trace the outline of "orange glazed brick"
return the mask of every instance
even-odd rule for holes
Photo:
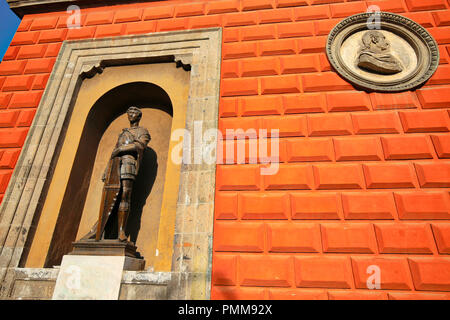
[[[441,192],[395,192],[394,195],[400,219],[412,220],[425,219],[450,219],[450,216],[448,202],[448,194]]]
[[[43,93],[43,91],[35,91],[31,92],[15,92],[10,102],[9,108],[33,108],[38,106]]]
[[[371,189],[384,188],[415,188],[414,175],[415,177],[414,169],[412,165],[407,163],[382,163],[372,164],[364,163],[363,166],[363,170],[366,178],[367,188]]]
[[[299,113],[307,113],[324,112],[326,107],[326,99],[325,95],[313,93],[313,94],[288,95],[283,96],[284,107],[284,111],[286,114]]]
[[[258,78],[249,78],[247,79],[226,79],[222,80],[222,97],[233,96],[258,95]]]
[[[377,248],[373,227],[371,224],[366,223],[350,224],[334,223],[332,224],[321,224],[321,232],[324,252],[331,253],[375,253]]]
[[[0,93],[0,109],[6,108],[8,105],[11,99],[12,95],[12,93],[6,93],[8,94],[2,93]]]
[[[375,281],[371,281],[370,277],[376,274],[368,268],[371,266],[378,266],[380,273],[380,286],[382,290],[390,289],[397,290],[412,290],[413,286],[410,279],[408,263],[406,258],[388,257],[373,257],[353,256],[352,258],[353,271],[355,279],[356,288],[363,289],[368,289],[368,282],[373,285]]]
[[[305,54],[306,53],[317,53],[324,52],[325,50],[327,38],[326,36],[321,36],[317,37],[308,37],[299,39],[298,42],[299,53]]]
[[[213,258],[212,281],[212,285],[236,285],[237,261],[237,257],[233,255],[229,255],[215,254]]]
[[[404,12],[407,10],[404,6],[403,2],[398,1],[386,0],[376,0],[372,1],[366,1],[368,7],[374,6],[378,6],[379,7],[381,11],[385,11],[389,12],[398,13]]]
[[[434,27],[434,20],[430,12],[413,12],[409,13],[406,13],[402,15],[412,20],[426,28]]]
[[[260,123],[259,119],[251,118],[240,118],[238,119],[223,119],[219,120],[219,129],[225,139],[235,139],[256,138],[257,136],[257,131],[260,127]],[[243,132],[239,132],[240,129]]]
[[[432,135],[431,138],[439,158],[450,158],[450,135]]]
[[[67,29],[57,29],[55,30],[46,30],[41,32],[38,43],[39,42],[40,43],[60,42],[64,41],[67,34]]]
[[[97,27],[96,31],[95,38],[108,37],[124,35],[126,29],[126,25],[120,24],[116,25],[102,25]]]
[[[233,26],[237,26],[256,25],[258,22],[258,16],[256,13],[252,12],[247,12],[245,13],[230,13],[226,15],[225,16],[225,26],[229,27]]]
[[[263,56],[279,55],[283,55],[296,54],[297,52],[297,45],[295,41],[291,39],[282,39],[280,40],[272,40],[264,41],[259,43],[259,54]]]
[[[232,165],[234,166],[217,166],[217,173],[216,177],[218,186],[218,190],[225,190],[223,191],[232,190],[259,190],[260,180],[260,170],[259,166],[255,165],[244,165],[238,166]]]
[[[437,26],[449,26],[450,24],[450,12],[448,11],[438,11],[436,12],[432,12],[432,14],[436,23]]]
[[[334,155],[333,144],[331,139],[308,139],[301,138],[297,139],[287,139],[287,157],[288,162],[328,161],[334,160]]]
[[[427,162],[425,163],[415,163],[415,166],[420,185],[423,188],[445,188],[450,187],[450,163],[436,162]]]
[[[105,24],[112,24],[113,22],[114,16],[114,12],[92,12],[94,13],[89,13],[87,16],[85,25],[87,26]]]
[[[338,165],[332,164],[327,165],[324,164],[320,165],[314,165],[313,168],[316,188],[320,190],[341,189],[364,189],[364,178],[362,172],[361,166],[354,164],[342,164]]]
[[[290,287],[293,283],[293,271],[292,260],[290,256],[269,256],[247,255],[240,255],[238,258],[238,270],[239,284],[242,286],[257,286],[280,287]]]
[[[279,39],[280,38],[305,37],[306,37],[315,35],[314,34],[314,23],[311,21],[307,21],[303,22],[285,23],[277,25],[277,30]]]
[[[348,90],[353,88],[349,83],[345,81],[336,74],[334,73],[322,73],[320,74],[315,74],[303,75],[302,78],[303,88],[305,92],[330,91]]]
[[[349,259],[347,257],[333,256],[297,256],[294,258],[295,264],[296,287],[313,288],[350,288],[352,282],[351,267]]]
[[[254,59],[246,59],[241,62],[242,68],[242,77],[255,76],[260,76],[275,75],[279,74],[279,64],[277,58],[258,58]]]
[[[205,13],[205,3],[195,3],[189,2],[191,3],[183,4],[179,4],[175,6],[175,16],[178,17],[194,16],[199,15],[204,15]]]
[[[220,1],[209,2],[208,1],[206,10],[207,14],[214,14],[223,13],[238,12],[240,7],[239,2],[238,0],[218,0]]]
[[[44,55],[47,49],[48,45],[34,45],[30,46],[24,46],[20,47],[20,49],[18,53],[18,59],[19,59],[42,58]]]
[[[35,79],[33,83],[32,90],[44,90],[48,81],[50,74],[39,74],[41,75],[36,75]]]
[[[36,111],[37,110],[22,110],[16,124],[19,127],[30,127],[34,118]]]
[[[3,57],[3,61],[10,60],[14,60],[16,58],[20,48],[22,47],[9,47],[6,51]]]
[[[339,195],[331,193],[313,193],[309,192],[307,193],[291,193],[291,201],[292,219],[310,219],[308,220],[325,219],[334,220],[339,219],[339,213],[341,210],[340,199]]]
[[[280,165],[278,172],[274,175],[264,176],[264,184],[266,190],[295,190],[312,189],[313,181],[312,169],[310,165]]]
[[[441,257],[437,258],[427,257],[408,257],[415,288],[422,291],[450,291],[450,257]]]
[[[319,57],[316,55],[301,55],[299,56],[289,56],[280,58],[281,69],[281,73],[284,74],[300,73],[317,72],[319,71]]]
[[[424,11],[429,10],[446,9],[446,4],[445,0],[425,0],[427,1],[421,0],[407,0],[405,1],[407,6],[410,11]]]
[[[257,53],[257,43],[225,43],[223,46],[223,58],[226,59],[244,58],[249,57],[255,57],[257,56],[256,51]]]
[[[399,133],[402,131],[400,122],[397,113],[391,112],[376,112],[378,113],[373,113],[353,114],[351,115],[356,135],[357,134],[365,134],[388,133]]]
[[[274,0],[242,0],[242,8],[244,11],[251,10],[270,9],[274,8],[275,2]]]
[[[238,115],[238,99],[232,98],[229,99],[225,98],[221,100],[219,109],[220,111],[220,116],[223,117],[233,117]]]
[[[353,291],[345,290],[337,291],[339,290],[334,290],[332,291],[328,291],[329,300],[387,300],[387,294],[383,292],[379,292]]]
[[[413,293],[392,292],[388,293],[389,300],[448,300],[450,297],[450,295],[445,293]]]
[[[211,298],[215,300],[261,300],[265,299],[266,295],[266,289],[262,288],[251,288],[241,287],[219,286],[213,286],[211,292]]]
[[[327,93],[328,109],[329,112],[342,111],[368,111],[371,107],[371,103],[368,94],[361,92],[345,92],[341,93]]]
[[[446,26],[445,27],[431,28],[427,29],[434,38],[439,45],[444,44],[449,44],[450,42],[450,27]]]
[[[402,93],[373,93],[369,95],[372,101],[373,108],[374,110],[393,109],[414,108],[418,108],[419,104],[416,98],[413,93],[409,92]]]
[[[38,18],[33,20],[31,24],[30,30],[33,31],[37,30],[50,29],[54,29],[56,26],[58,19],[58,17],[47,17],[43,18]]]
[[[368,220],[376,219],[385,220],[392,220],[396,214],[396,207],[392,193],[382,192],[365,192],[363,193],[343,193],[342,196],[343,210],[345,219]]]
[[[27,61],[2,61],[0,65],[0,76],[15,75],[19,75],[23,73]]]
[[[259,19],[259,24],[270,23],[289,22],[293,21],[293,10],[291,9],[281,9],[279,10],[274,11],[272,10],[262,11],[258,13]]]
[[[221,70],[222,72],[222,77],[225,78],[238,78],[240,75],[240,62],[236,60],[232,60],[228,61],[223,61]]]
[[[330,5],[331,13],[331,17],[334,18],[345,18],[352,15],[359,13],[365,13],[367,10],[367,6],[365,3],[361,2],[356,2],[354,3],[344,3],[334,4]]]
[[[143,11],[142,9],[130,9],[126,10],[120,10],[116,12],[115,17],[115,23],[132,22],[140,21],[142,17]]]
[[[217,27],[221,27],[223,23],[223,19],[222,16],[218,15],[216,16],[203,16],[193,17],[189,19],[189,28],[202,28]]]
[[[307,0],[277,0],[277,7],[288,7],[303,6],[307,6],[308,4]]]
[[[433,223],[432,226],[433,231],[439,253],[444,254],[450,254],[450,224],[448,223]]]
[[[365,160],[380,160],[383,158],[381,146],[379,138],[372,137],[366,138],[362,138],[347,137],[343,138],[335,138],[333,139],[336,156],[336,161],[342,161]]]
[[[279,219],[284,220],[288,218],[289,206],[288,199],[289,201],[288,195],[283,193],[241,193],[239,197],[239,203],[240,217],[245,220],[256,219],[278,220]]]
[[[384,151],[385,157],[388,160],[415,159],[431,159],[432,157],[431,149],[429,145],[427,137],[423,136],[396,136],[394,137],[382,137],[381,139]]]
[[[428,84],[432,85],[437,84],[449,84],[450,82],[450,66],[447,65],[443,66],[441,65],[427,83]],[[440,57],[445,59],[445,56]]]
[[[351,135],[353,130],[350,115],[346,114],[329,114],[325,115],[307,115],[309,134],[311,137],[317,136],[321,136],[344,135]]]
[[[28,90],[30,89],[34,79],[34,76],[30,76],[28,75],[26,76],[11,76],[7,77],[3,86],[3,91],[21,91]]]
[[[0,175],[0,193],[5,193],[6,190],[10,179],[12,174],[12,172],[1,172]]]
[[[404,254],[402,253],[421,254],[433,254],[433,236],[429,225],[424,223],[408,223],[402,224],[396,223],[380,224],[375,224],[375,229],[379,247],[380,253],[397,253]]]
[[[7,150],[1,155],[0,156],[0,168],[3,169],[14,169],[15,166],[17,161],[20,154],[20,150]]]
[[[17,32],[19,32],[28,31],[33,21],[33,19],[27,19],[25,16],[21,21],[18,27]]]
[[[314,22],[315,35],[319,36],[324,36],[328,35],[331,31],[342,19],[331,19],[327,20],[319,20]]]
[[[47,50],[45,54],[45,57],[54,57],[58,56],[60,49],[62,45],[62,43],[51,43],[53,44],[49,44]]]
[[[51,73],[52,70],[55,62],[55,58],[45,58],[41,59],[37,59],[29,60],[24,71],[25,74],[47,73]]]
[[[9,128],[5,129],[0,129],[0,147],[4,148],[17,147],[22,147],[28,132],[28,128],[16,128],[14,129]]]
[[[421,132],[448,132],[450,126],[449,115],[447,111],[441,110],[432,110],[428,111],[422,111],[400,112],[399,113],[400,118],[403,124],[404,129],[406,133]]]
[[[300,93],[301,89],[300,81],[299,77],[295,76],[280,76],[276,77],[269,77],[261,79],[261,90],[262,94],[270,94],[291,93]]]
[[[157,6],[153,7],[150,7],[144,10],[143,17],[144,20],[150,20],[159,19],[172,18],[174,15],[174,6]]]
[[[307,289],[295,289],[297,290],[290,289],[281,289],[269,289],[269,300],[328,300],[327,294],[325,290]]]
[[[10,45],[13,46],[20,45],[24,45],[35,44],[37,41],[39,37],[40,31],[35,31],[37,32],[32,32],[16,33],[13,38]]]
[[[321,252],[321,244],[319,224],[310,223],[304,224],[306,223],[270,223],[268,226],[268,252],[286,253],[317,252]]]
[[[269,117],[262,119],[261,129],[266,129],[268,136],[271,136],[272,130],[279,130],[279,137],[286,137],[305,136],[306,130],[306,118],[302,116],[290,116],[288,117]]]
[[[223,41],[224,43],[233,42],[239,41],[240,37],[240,30],[236,28],[232,29],[230,29],[226,28],[228,29],[223,29]]]
[[[440,87],[435,87],[417,90],[417,95],[424,109],[435,108],[447,108],[450,104],[450,97],[449,93],[450,87],[448,86],[438,86]]]
[[[93,38],[96,30],[96,29],[95,25],[94,27],[83,27],[79,29],[69,29],[67,35],[67,40],[74,40],[88,38]]]
[[[330,17],[330,10],[328,5],[323,5],[319,6],[311,6],[305,7],[295,8],[294,12],[294,16],[296,20],[313,20],[326,19]]]
[[[237,219],[238,215],[237,210],[237,206],[238,200],[237,193],[225,193],[216,193],[215,206],[215,219],[222,219],[226,220],[231,219],[229,220]]]
[[[216,222],[214,228],[214,251],[247,252],[263,252],[264,248],[265,228],[263,223],[258,223],[248,222],[244,223],[240,222],[228,222],[223,221],[219,222]]]
[[[242,104],[242,116],[263,115],[267,115],[282,114],[282,98],[279,96],[269,96],[265,97],[259,96],[254,97],[247,97],[241,99]]]
[[[126,24],[126,33],[130,35],[131,34],[142,34],[154,32],[156,31],[156,22],[154,21],[143,21],[139,22]]]
[[[258,40],[262,40],[275,39],[276,35],[275,26],[271,25],[259,25],[257,26],[252,26],[241,28],[241,40],[243,41]]]
[[[17,111],[3,111],[1,112],[0,113],[0,126],[1,128],[14,127],[16,121],[19,114],[19,112]]]

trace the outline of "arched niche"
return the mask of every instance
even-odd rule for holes
[[[129,127],[126,112],[129,106],[134,105],[141,108],[143,115],[140,125],[148,129],[152,137],[144,156],[144,164],[136,181],[133,193],[131,210],[127,230],[131,241],[135,242],[139,252],[145,259],[147,268],[152,268],[154,264],[159,240],[170,243],[174,240],[161,240],[159,234],[167,235],[174,234],[169,230],[161,230],[160,225],[167,229],[171,227],[161,221],[161,215],[175,215],[180,167],[168,160],[171,147],[171,132],[185,126],[185,113],[189,89],[189,72],[177,67],[175,63],[154,63],[144,65],[107,67],[102,73],[83,81],[74,105],[70,119],[65,125],[67,130],[63,140],[61,149],[26,263],[30,267],[52,267],[60,264],[63,256],[72,250],[72,243],[86,234],[98,218],[103,185],[101,177],[120,133],[124,127]]]

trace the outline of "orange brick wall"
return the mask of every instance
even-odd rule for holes
[[[449,108],[450,104],[450,3],[445,0],[389,0],[371,1],[327,0],[218,0],[214,1],[168,1],[97,8],[82,10],[82,29],[67,30],[65,12],[25,16],[0,67],[0,198],[4,193],[63,40],[89,38],[219,26],[223,28],[223,58],[219,125],[221,129],[231,128],[280,129],[280,170],[275,176],[260,176],[260,164],[218,165],[214,239],[212,299],[227,299],[450,299],[450,161]],[[330,69],[324,50],[327,34],[342,18],[366,11],[368,5],[377,5],[384,11],[394,12],[410,18],[427,28],[439,43],[441,64],[432,79],[421,89],[397,94],[366,93],[355,89]],[[368,266],[376,265],[381,272],[381,290],[368,290],[366,283]]]

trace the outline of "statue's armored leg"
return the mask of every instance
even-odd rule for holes
[[[121,202],[119,206],[118,215],[118,239],[121,241],[126,241],[127,239],[125,232],[127,221],[130,209],[130,204],[132,187],[133,181],[128,179],[126,180],[122,180],[123,190]]]

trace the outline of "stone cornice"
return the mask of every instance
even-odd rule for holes
[[[148,2],[165,1],[163,0],[7,0],[10,7],[19,17],[23,17],[24,15],[31,14],[48,12],[57,11],[66,11],[70,5],[77,5],[83,8],[89,7],[106,6],[113,5],[135,3],[144,2]]]

